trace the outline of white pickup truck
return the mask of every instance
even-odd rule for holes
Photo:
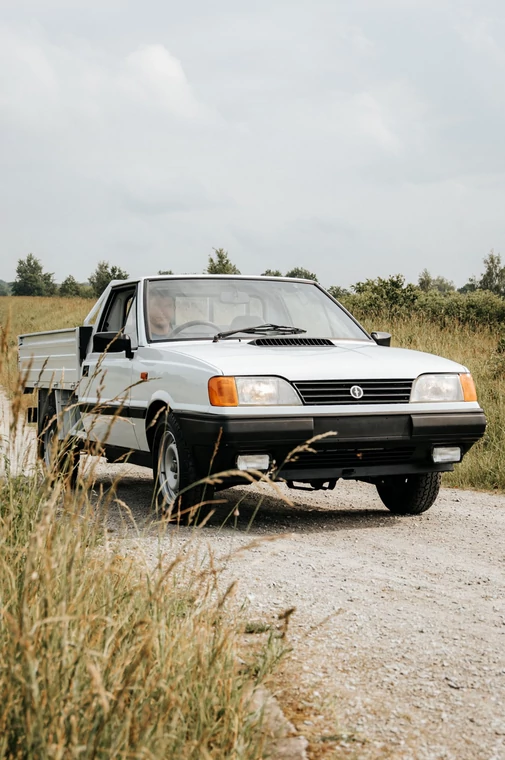
[[[417,514],[431,507],[437,496],[442,472],[449,471],[484,433],[486,424],[468,368],[434,355],[391,347],[388,333],[369,333],[317,283],[299,279],[247,276],[193,276],[147,277],[111,283],[80,328],[20,335],[19,361],[27,392],[38,391],[39,454],[49,460],[56,435],[75,473],[81,449],[101,453],[111,461],[125,460],[154,468],[156,503],[185,511],[194,504],[212,499],[213,489],[244,483],[239,471],[263,471],[293,487],[333,488],[340,477],[374,483],[385,506],[395,514]],[[198,481],[223,470],[234,473],[213,486]]]

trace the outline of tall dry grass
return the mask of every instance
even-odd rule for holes
[[[241,665],[236,657],[244,622],[230,606],[233,588],[221,584],[219,562],[196,554],[190,541],[168,541],[166,522],[159,523],[158,549],[153,555],[143,554],[140,541],[128,554],[119,540],[109,541],[106,524],[108,509],[113,506],[114,494],[91,501],[85,488],[73,493],[56,473],[18,475],[7,461],[0,479],[0,757],[9,759],[40,758],[195,758],[259,759],[265,755],[261,712],[252,701],[252,691],[278,657],[280,640],[272,637]],[[19,427],[14,419],[11,432]]]
[[[444,475],[443,484],[458,487],[505,491],[505,379],[505,356],[501,338],[493,327],[483,326],[477,330],[469,326],[456,323],[449,327],[440,326],[430,320],[418,317],[409,318],[362,320],[367,329],[385,330],[393,335],[392,345],[440,355],[463,364],[470,370],[475,380],[479,402],[487,415],[488,427],[484,438],[470,450],[461,464],[455,466],[454,472]]]
[[[16,346],[18,334],[47,330],[68,328],[80,325],[94,303],[89,299],[49,297],[11,297],[0,297],[0,350],[3,355],[3,366],[0,372],[0,385],[13,391],[17,386],[18,382]]]

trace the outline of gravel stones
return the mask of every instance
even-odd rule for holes
[[[335,757],[478,760],[505,758],[505,561],[505,497],[445,488],[430,512],[414,517],[396,517],[385,511],[372,485],[341,481],[333,492],[294,492],[281,487],[291,507],[265,486],[232,489],[218,494],[226,500],[203,529],[171,528],[165,541],[182,545],[187,540],[224,559],[223,583],[239,580],[238,598],[247,604],[251,619],[267,618],[274,622],[284,609],[295,606],[287,636],[292,652],[284,659],[274,685],[280,704],[296,727],[309,741],[309,757]],[[146,471],[124,466],[117,493],[129,506],[140,525],[149,526],[150,478]],[[120,472],[118,466],[103,465],[97,473],[101,485]],[[142,540],[145,551],[157,552],[157,537],[123,538],[125,542]],[[235,553],[253,541],[260,541],[247,551]],[[240,498],[240,516],[231,515]]]

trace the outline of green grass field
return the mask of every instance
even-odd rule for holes
[[[411,319],[399,318],[395,320],[375,319],[369,323],[366,317],[361,321],[367,329],[385,330],[392,333],[394,345],[438,354],[462,363],[469,368],[475,379],[480,402],[486,413],[489,425],[485,438],[471,450],[461,465],[457,466],[454,473],[445,476],[445,484],[466,488],[474,488],[505,491],[505,458],[503,454],[505,443],[505,353],[499,351],[501,343],[493,328],[488,326],[477,329],[457,324],[442,327],[431,321],[416,317]],[[0,301],[0,341],[3,335],[3,348],[0,369],[0,384],[11,389],[16,387],[18,380],[16,365],[16,337],[19,333],[68,327],[80,324],[94,302],[84,299],[2,297]]]

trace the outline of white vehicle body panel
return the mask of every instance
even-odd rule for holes
[[[469,372],[464,366],[435,355],[406,349],[381,347],[372,342],[334,342],[335,347],[308,347],[278,348],[249,345],[249,340],[228,339],[217,343],[187,342],[170,350],[191,359],[204,361],[214,368],[214,374],[232,375],[277,375],[292,381],[318,379],[350,379],[395,378],[414,379],[419,375],[425,373]],[[162,344],[168,348],[171,344]]]
[[[22,375],[25,379],[26,385],[30,387],[49,387],[69,389],[74,389],[80,377],[79,344],[79,327],[61,330],[33,333],[20,336],[19,343],[19,362]]]
[[[132,367],[131,360],[120,354],[106,354],[105,357],[97,353],[91,353],[86,358],[86,363],[89,368],[89,376],[81,379],[79,390],[79,401],[91,408],[106,410],[110,413],[83,413],[82,417],[85,433],[91,440],[134,449],[138,448],[138,443],[134,424],[130,419],[115,414],[109,407],[116,407],[118,412],[130,403],[131,397]]]

